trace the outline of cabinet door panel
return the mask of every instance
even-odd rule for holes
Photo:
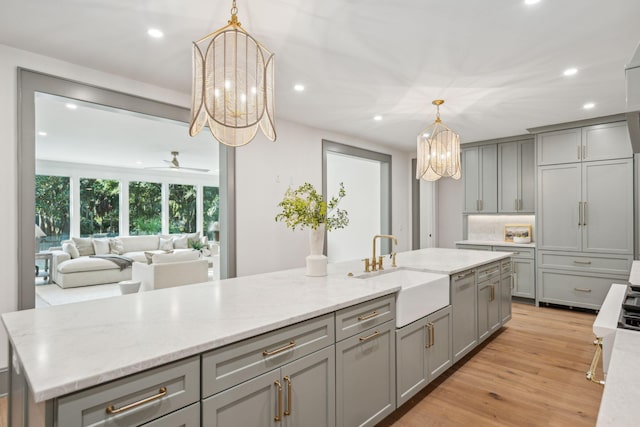
[[[536,141],[537,151],[537,165],[543,165],[560,164],[564,163],[579,162],[581,159],[581,128],[539,134]]]
[[[400,329],[396,330],[397,383],[397,406],[402,405],[428,384],[428,369],[426,348],[428,341],[427,320],[423,318]]]
[[[534,141],[519,142],[519,157],[518,162],[520,167],[519,174],[519,186],[520,192],[519,197],[520,201],[519,208],[519,212],[535,212],[535,145]]]
[[[598,125],[587,127],[582,129],[583,156],[583,161],[592,161],[613,159],[626,158],[630,158],[633,156],[630,139],[627,127],[626,122],[618,122]]]
[[[481,146],[480,149],[482,158],[480,184],[481,186],[481,203],[480,208],[483,213],[493,213],[497,212],[498,205],[497,188],[497,144],[490,144],[492,145]]]
[[[432,328],[433,334],[431,338],[433,343],[428,349],[427,355],[429,372],[428,380],[431,382],[453,365],[452,336],[452,312],[451,305],[432,314],[428,318],[428,322],[433,325]]]
[[[452,276],[451,294],[453,331],[453,341],[454,363],[463,357],[476,346],[478,333],[477,324],[477,299],[475,271],[467,271],[462,273]]]
[[[395,410],[395,386],[396,382],[395,371],[395,321],[389,321],[336,344],[336,399],[337,425],[341,427],[362,426],[373,426]]]
[[[187,407],[174,412],[149,423],[143,425],[143,427],[198,427],[202,425],[200,421],[200,405],[198,402]]]
[[[580,163],[551,166],[538,167],[538,201],[537,212],[539,220],[538,240],[537,244],[539,249],[546,249],[570,251],[581,251],[580,205],[581,197],[581,180]]]
[[[518,211],[517,199],[519,198],[518,184],[519,180],[518,173],[518,142],[498,144],[498,200],[499,202],[498,211],[502,213],[507,212],[509,213]]]
[[[284,392],[284,406],[285,414],[283,419],[285,427],[335,427],[335,347],[331,346],[282,367],[282,373]],[[289,384],[291,393],[289,397]]]
[[[535,298],[535,277],[534,260],[518,259],[513,259],[513,290],[512,295],[515,296],[529,298]]]
[[[583,251],[588,252],[633,254],[633,163],[632,159],[583,163],[583,173],[582,180],[584,208],[583,219]]]
[[[478,212],[479,208],[479,204],[480,194],[478,178],[480,174],[480,160],[478,148],[462,149],[462,158],[464,194],[464,212]]]
[[[500,283],[500,320],[502,325],[503,325],[512,318],[512,292],[513,274],[505,274],[501,276]]]

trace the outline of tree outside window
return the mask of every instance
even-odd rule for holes
[[[169,233],[191,233],[196,231],[196,211],[197,191],[195,186],[191,185],[169,184]]]
[[[52,246],[59,246],[61,241],[69,238],[70,228],[70,181],[69,177],[43,175],[35,175],[35,222],[45,234],[47,236],[40,239],[40,246],[37,250],[45,250]]]
[[[133,181],[129,183],[129,235],[147,235],[160,234],[162,227],[162,195],[161,184],[148,182]]]
[[[80,178],[80,236],[93,236],[97,235],[108,236],[117,236],[119,233],[119,181],[113,180]]]
[[[219,221],[219,188],[215,187],[203,186],[203,230],[205,235],[207,235],[209,240],[215,240],[213,234],[213,223]]]

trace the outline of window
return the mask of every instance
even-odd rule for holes
[[[117,236],[119,233],[119,181],[115,180],[96,179],[80,178],[80,235],[84,237],[100,235],[105,236]]]
[[[42,251],[54,246],[60,246],[62,240],[69,240],[70,226],[70,181],[69,177],[42,175],[36,175],[35,180],[35,190],[36,194],[35,201],[35,222],[46,236],[38,238],[39,247],[36,247],[36,251]]]
[[[162,227],[162,194],[161,183],[156,183],[135,181],[129,183],[129,235],[145,235],[160,234]]]
[[[210,241],[219,241],[217,234],[214,237],[214,223],[219,221],[219,188],[215,187],[203,186],[203,234],[207,236]]]
[[[196,231],[196,206],[197,194],[196,187],[192,185],[169,184],[169,233],[190,233]]]

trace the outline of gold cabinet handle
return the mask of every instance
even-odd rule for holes
[[[281,421],[282,417],[282,385],[279,380],[274,380],[274,384],[277,388],[277,413],[275,417],[274,416],[274,421],[278,422]]]
[[[470,276],[475,274],[475,270],[473,270],[469,272],[464,274],[459,274],[455,277],[458,279],[462,279]]]
[[[289,376],[285,376],[283,379],[287,384],[287,405],[284,412],[284,416],[288,416],[291,415],[292,407],[292,382]]]
[[[581,148],[579,144],[577,146],[577,159],[580,160],[581,158]]]
[[[582,219],[582,203],[580,202],[578,202],[578,226],[581,226],[582,224],[581,217]]]
[[[583,226],[587,226],[587,202],[583,202]]]
[[[110,415],[115,415],[135,408],[150,402],[161,398],[167,395],[167,387],[161,387],[158,393],[154,395],[124,406],[120,408],[115,408],[115,405],[109,405],[106,409],[106,413]]]
[[[263,356],[269,356],[277,354],[293,348],[294,348],[296,344],[295,341],[290,341],[290,343],[284,346],[274,350],[264,350],[262,353]]]
[[[591,362],[590,367],[586,374],[586,379],[592,382],[597,384],[604,385],[605,381],[596,379],[596,372],[598,363],[601,355],[602,349],[602,338],[598,337],[593,343],[596,347],[595,353]]]
[[[588,293],[592,292],[592,290],[587,288],[574,288],[575,291],[583,292]]]
[[[429,323],[430,329],[430,347],[432,347],[435,343],[435,328],[433,323]]]
[[[517,251],[513,252],[513,255],[519,255],[522,253],[520,251]]]
[[[425,343],[425,348],[430,348],[431,346],[431,334],[430,323],[426,323],[424,327],[425,329],[425,339],[426,345]]]
[[[493,302],[495,299],[495,285],[491,284],[493,285],[489,285],[490,287],[490,302]]]
[[[374,311],[368,314],[360,316],[356,319],[359,321],[362,321],[370,319],[377,316],[379,313],[375,309]]]
[[[573,261],[575,264],[586,265],[590,265],[593,263],[590,261],[581,261],[575,260]]]
[[[374,338],[379,335],[379,333],[378,331],[374,331],[373,333],[369,335],[364,337],[360,337],[359,340],[361,342],[369,340],[373,338]]]

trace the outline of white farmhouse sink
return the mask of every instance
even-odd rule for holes
[[[445,275],[413,270],[400,267],[379,272],[366,274],[357,277],[371,281],[397,284],[402,287],[398,294],[396,302],[396,327],[401,327],[443,308],[450,304],[450,295],[449,276]]]

